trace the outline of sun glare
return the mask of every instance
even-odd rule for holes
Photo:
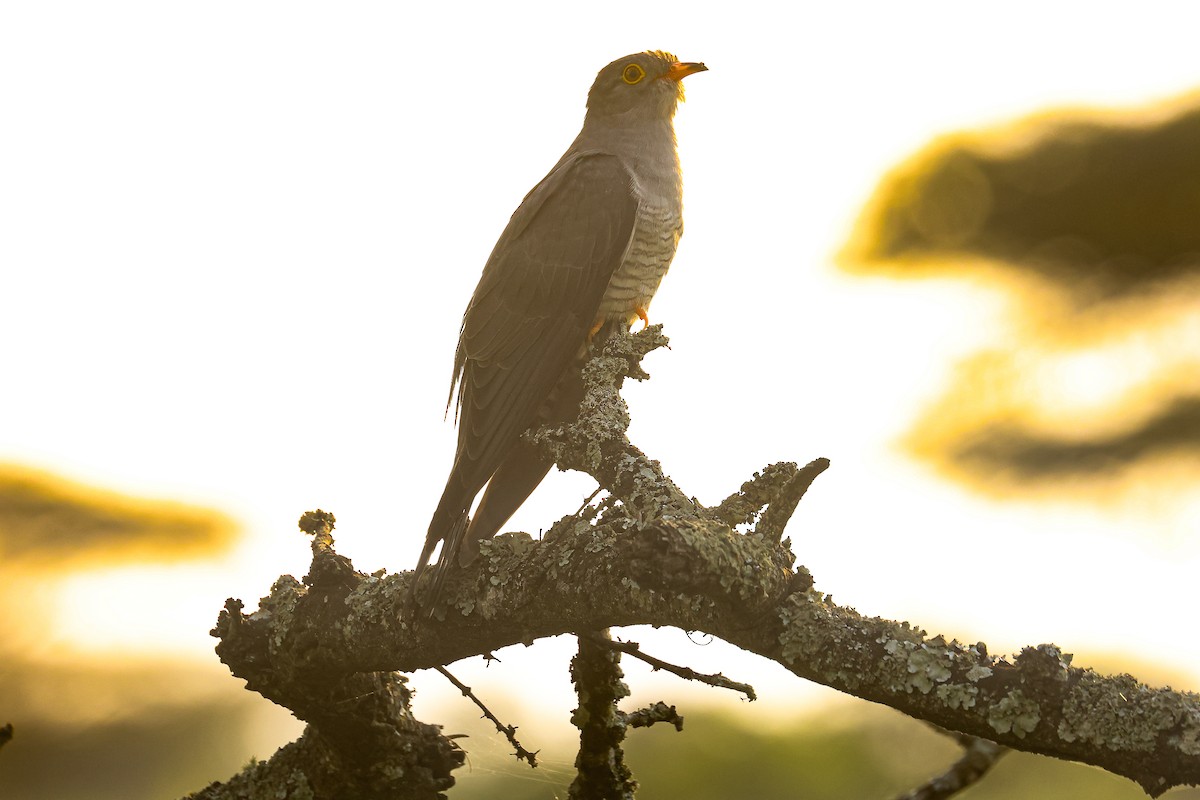
[[[138,566],[76,573],[62,579],[49,622],[50,638],[62,646],[82,653],[120,655],[141,658],[151,655],[207,654],[213,643],[205,634],[216,618],[210,589],[222,571],[215,567]]]

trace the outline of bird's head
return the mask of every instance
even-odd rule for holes
[[[678,104],[684,97],[682,79],[688,75],[708,69],[702,62],[679,62],[674,55],[663,51],[648,51],[618,58],[600,71],[588,95],[588,117],[671,119]]]

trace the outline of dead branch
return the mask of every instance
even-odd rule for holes
[[[571,662],[570,673],[580,703],[572,715],[572,722],[580,731],[580,745],[575,764],[577,772],[567,795],[572,800],[633,800],[637,785],[624,761],[623,742],[626,730],[626,717],[618,710],[617,703],[629,694],[620,665],[620,652],[604,646],[596,640],[609,638],[609,632],[605,630],[586,636],[578,636],[578,652]]]
[[[662,670],[669,672],[685,680],[700,682],[716,687],[729,689],[743,693],[751,703],[758,698],[751,685],[734,681],[721,674],[704,674],[683,666],[675,665],[644,653],[637,642],[624,642],[602,637],[589,633],[580,635],[594,640],[596,643],[632,656],[650,665],[655,671]]]
[[[224,784],[216,783],[191,796],[195,800],[258,797],[269,786],[274,797],[417,798],[431,800],[455,783],[450,773],[464,763],[465,753],[436,726],[417,721],[411,711],[411,693],[405,677],[389,670],[344,670],[307,657],[322,628],[335,623],[341,605],[365,576],[354,571],[349,561],[333,551],[333,515],[318,511],[305,514],[299,526],[313,537],[313,562],[303,585],[290,576],[279,578],[254,615],[243,616],[241,601],[228,600],[211,635],[218,637],[217,655],[251,688],[309,723],[302,737],[278,751],[270,760],[252,765]],[[288,620],[280,638],[262,638],[256,619]]]
[[[407,600],[411,573],[362,575],[329,549],[305,585],[285,575],[253,615],[242,615],[240,602],[230,601],[215,631],[222,659],[254,689],[292,709],[328,740],[325,747],[356,769],[339,734],[351,741],[358,729],[327,710],[345,707],[363,693],[353,676],[430,668],[506,646],[564,633],[638,624],[665,625],[708,633],[778,662],[798,675],[947,728],[1017,749],[1085,762],[1133,779],[1155,797],[1173,786],[1200,783],[1200,695],[1148,687],[1129,675],[1106,676],[1071,665],[1071,657],[1053,644],[1026,648],[1012,661],[990,655],[982,643],[967,645],[930,635],[909,623],[865,617],[813,589],[811,577],[779,539],[785,508],[803,490],[795,466],[768,468],[792,489],[773,493],[780,510],[769,531],[738,534],[724,515],[695,505],[647,458],[623,437],[628,415],[615,389],[625,377],[640,376],[639,357],[664,340],[656,327],[612,341],[588,364],[588,393],[580,423],[530,435],[554,454],[560,466],[586,469],[616,498],[596,523],[568,515],[537,543],[524,534],[506,534],[485,543],[471,569],[451,571],[439,611],[444,620],[436,625],[415,618]],[[445,781],[461,755],[445,737],[413,733],[422,724],[408,718],[402,682],[391,693],[402,701],[386,724],[415,738],[435,767],[418,760],[405,763]]]
[[[539,751],[530,751],[523,747],[516,737],[517,726],[503,724],[487,706],[475,695],[471,689],[460,681],[442,666],[438,666],[434,669],[441,674],[465,696],[473,702],[483,713],[483,717],[492,722],[498,732],[504,735],[515,750],[514,754],[516,758],[527,762],[532,769],[537,767],[536,757]]]

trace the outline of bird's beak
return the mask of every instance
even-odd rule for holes
[[[707,70],[705,64],[701,62],[673,62],[663,78],[678,82],[688,75]]]

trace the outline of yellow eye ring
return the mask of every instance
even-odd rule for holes
[[[646,75],[645,70],[639,65],[635,63],[631,63],[625,67],[622,73],[622,78],[626,84],[634,85],[640,82]]]

